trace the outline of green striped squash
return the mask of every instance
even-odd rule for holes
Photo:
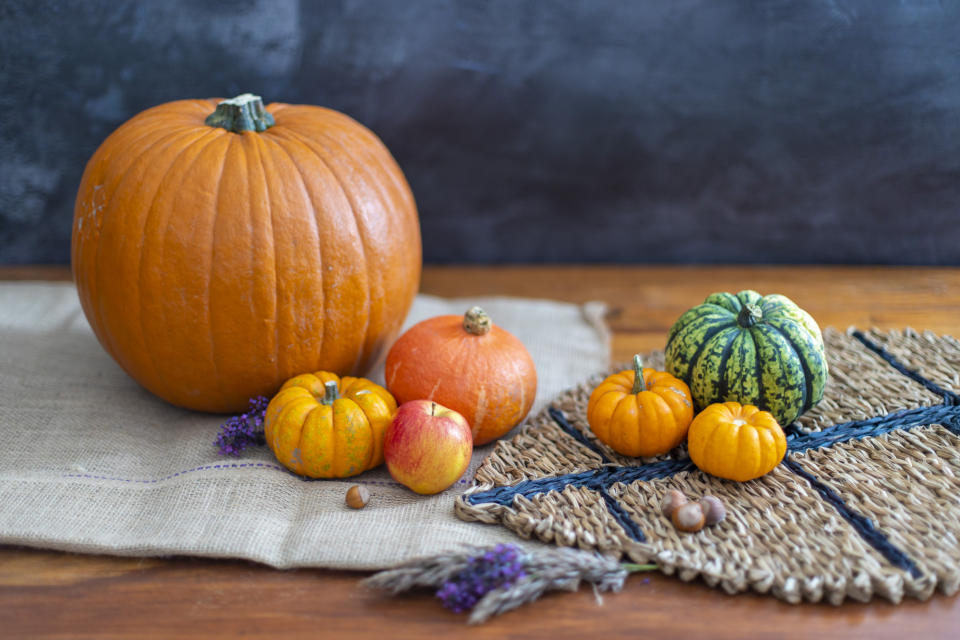
[[[746,290],[737,294],[717,293],[708,296],[704,303],[685,312],[670,329],[665,356],[667,371],[688,383],[698,410],[716,402],[734,401],[744,404],[752,404],[772,413],[781,425],[786,426],[822,399],[828,371],[821,331],[811,316],[786,297],[778,294],[763,296],[754,291]]]

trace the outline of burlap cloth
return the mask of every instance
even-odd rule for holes
[[[81,552],[142,556],[179,555],[244,558],[279,567],[382,568],[417,556],[451,550],[463,544],[483,545],[506,541],[532,545],[503,528],[466,523],[454,517],[453,499],[468,487],[478,464],[493,446],[477,448],[470,468],[458,485],[435,497],[420,497],[393,482],[383,467],[347,481],[306,481],[285,471],[266,448],[249,449],[239,458],[222,458],[212,443],[224,418],[181,410],[152,397],[127,376],[100,347],[82,313],[72,284],[2,283],[0,293],[0,542]],[[517,335],[529,349],[538,368],[539,384],[534,414],[559,392],[609,366],[609,337],[602,320],[603,306],[595,302],[582,306],[545,301],[499,298],[449,300],[419,295],[406,325],[442,313],[462,313],[473,304],[484,306],[496,323]],[[358,482],[371,489],[371,502],[360,512],[344,506],[345,491]]]

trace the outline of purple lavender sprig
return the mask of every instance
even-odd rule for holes
[[[435,594],[445,606],[458,614],[471,610],[483,596],[496,589],[507,588],[526,577],[519,547],[509,544],[498,544],[492,549],[469,559],[465,568],[459,573],[446,581]]]
[[[230,418],[221,426],[218,435],[213,444],[219,448],[220,455],[239,456],[241,452],[250,446],[265,444],[264,429],[265,412],[269,403],[268,397],[258,396],[249,400],[249,406],[247,412]]]
[[[576,590],[583,581],[591,584],[600,604],[600,592],[620,590],[628,574],[656,570],[658,566],[651,564],[620,563],[616,558],[591,552],[568,548],[525,549],[511,544],[502,544],[492,548],[467,547],[463,550],[415,559],[371,576],[364,581],[365,585],[394,594],[420,587],[438,589],[435,593],[445,606],[457,612],[469,611],[468,624],[479,624],[495,616],[535,600],[550,590]]]

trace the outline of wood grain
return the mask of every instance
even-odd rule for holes
[[[904,267],[783,267],[699,266],[665,267],[573,266],[552,267],[453,267],[425,269],[422,291],[446,297],[492,295],[540,297],[579,302],[598,299],[609,304],[609,321],[613,334],[612,356],[616,361],[627,360],[636,352],[663,348],[667,331],[680,314],[713,292],[753,289],[763,293],[782,292],[811,313],[822,326],[897,328],[910,326],[942,333],[960,334],[960,269]]]
[[[658,574],[631,577],[623,593],[605,595],[600,608],[590,590],[552,595],[476,628],[465,628],[462,617],[445,611],[427,591],[392,600],[359,588],[359,573],[312,570],[279,571],[246,562],[190,558],[138,559],[80,555],[0,546],[0,636],[14,638],[166,638],[273,637],[416,638],[441,635],[487,638],[580,638],[602,633],[605,638],[694,636],[714,638],[771,637],[955,637],[960,621],[958,598],[937,595],[926,602],[907,601],[897,606],[881,601],[864,604],[790,606],[769,597],[743,593],[732,597],[698,583],[689,584]],[[748,289],[784,293],[809,310],[822,325],[892,328],[910,325],[960,336],[960,269],[839,267],[427,267],[424,272],[422,291],[443,296],[515,295],[576,301],[601,300],[609,304],[613,358],[625,361],[632,353],[662,347],[667,329],[681,312],[714,291]],[[69,280],[69,273],[63,268],[0,268],[0,279]]]

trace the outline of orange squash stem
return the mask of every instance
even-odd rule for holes
[[[635,376],[631,394],[635,395],[646,390],[646,386],[643,374],[643,370],[642,361],[640,355],[635,355],[633,361]]]
[[[261,132],[273,126],[275,122],[273,115],[267,112],[260,96],[248,93],[220,102],[213,113],[206,118],[205,123],[209,126],[223,128],[234,133],[239,133],[243,131],[254,131]]]
[[[478,336],[486,335],[491,331],[493,324],[489,316],[483,309],[478,306],[474,306],[465,313],[463,325],[464,329],[470,334]]]
[[[323,404],[328,406],[333,405],[335,401],[339,398],[338,385],[336,381],[327,381],[324,386],[325,388],[325,395],[321,402]]]

